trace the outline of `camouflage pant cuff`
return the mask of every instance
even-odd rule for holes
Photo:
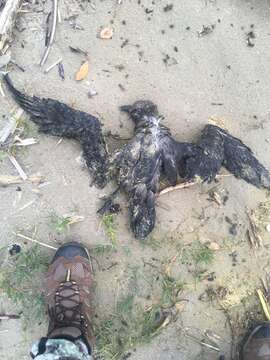
[[[72,342],[68,340],[62,339],[48,339],[45,343],[45,347],[41,354],[39,351],[39,346],[40,342],[34,343],[32,347],[31,352],[32,357],[36,360],[93,360],[92,356],[88,352],[87,346],[83,342],[79,340]]]

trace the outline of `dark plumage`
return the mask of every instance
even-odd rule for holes
[[[269,189],[270,189],[270,175],[268,171],[255,157],[251,149],[246,146],[242,141],[234,137],[223,129],[213,125],[206,125],[201,134],[196,144],[196,155],[186,159],[184,177],[188,180],[198,176],[204,181],[209,182],[214,179],[222,166],[223,166],[237,178],[241,178],[247,182],[259,188],[263,187]]]
[[[120,186],[128,195],[130,222],[131,228],[136,238],[144,239],[154,228],[156,215],[155,208],[155,195],[159,188],[160,175],[164,175],[172,185],[176,185],[178,171],[181,171],[182,163],[186,157],[191,156],[194,152],[194,145],[187,143],[178,143],[171,137],[170,130],[160,123],[161,118],[158,113],[157,108],[154,104],[148,101],[138,101],[134,105],[121,107],[121,110],[127,112],[131,117],[135,124],[134,135],[132,139],[118,151],[116,151],[111,161],[111,172]]]
[[[73,109],[63,103],[56,100],[39,98],[35,96],[31,97],[20,92],[14,87],[8,75],[5,75],[4,79],[15,100],[24,110],[30,114],[32,121],[38,125],[39,131],[47,134],[75,139],[79,141],[83,149],[83,153],[88,167],[93,177],[95,184],[100,187],[104,187],[106,183],[107,153],[105,143],[102,134],[100,121],[95,117],[84,112]]]
[[[178,175],[188,180],[196,178],[209,182],[213,180],[222,166],[226,168],[236,176],[258,187],[264,187],[270,190],[270,177],[269,173],[254,156],[251,150],[240,141],[221,128],[211,125],[206,125],[196,143],[181,143],[174,140],[168,128],[161,124],[161,118],[155,105],[149,101],[139,101],[131,106],[123,106],[121,110],[127,112],[131,117],[135,124],[134,136],[130,141],[114,154],[110,168],[120,187],[124,189],[128,196],[131,228],[137,238],[143,239],[154,229],[156,215],[155,210],[155,195],[159,188],[159,183],[161,176],[165,177],[172,186],[176,184]]]
[[[5,76],[6,83],[18,104],[30,114],[32,120],[39,126],[39,130],[48,134],[76,139],[81,143],[86,161],[97,185],[103,188],[108,177],[115,178],[119,186],[115,192],[106,200],[104,206],[98,211],[102,214],[106,212],[120,210],[111,202],[121,188],[126,192],[128,197],[130,222],[131,228],[136,238],[143,239],[152,231],[155,225],[156,214],[155,209],[155,198],[159,188],[160,177],[165,177],[171,185],[175,185],[179,176],[187,180],[197,178],[209,182],[213,180],[223,165],[237,177],[243,179],[259,188],[264,187],[270,190],[270,174],[254,156],[251,150],[238,139],[219,127],[211,125],[206,125],[196,143],[180,143],[173,139],[169,129],[161,124],[162,117],[158,113],[157,106],[149,101],[139,101],[130,106],[122,106],[121,110],[127,112],[133,120],[135,125],[133,138],[121,148],[115,152],[109,162],[101,130],[101,126],[98,119],[84,112],[75,110],[60,102],[50,99],[42,99],[35,96],[31,97],[23,94],[14,88],[9,77]]]

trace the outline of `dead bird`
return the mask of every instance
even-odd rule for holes
[[[4,78],[6,85],[11,92],[16,102],[30,115],[33,122],[38,125],[39,131],[51,135],[75,139],[79,141],[82,147],[85,160],[88,167],[93,177],[94,183],[101,188],[105,186],[106,182],[107,164],[108,156],[101,128],[101,124],[98,118],[84,112],[76,110],[59,101],[50,98],[46,99],[34,96],[32,97],[24,94],[15,88],[9,76],[5,74]]]
[[[134,122],[135,126],[133,138],[115,153],[110,162],[111,177],[116,178],[119,188],[106,200],[104,206],[98,211],[102,213],[112,205],[112,199],[116,194],[118,189],[122,189],[127,193],[129,206],[130,226],[136,238],[144,239],[154,228],[156,218],[155,205],[156,194],[159,189],[159,184],[161,177],[165,177],[172,186],[176,184],[178,175],[186,180],[192,180],[196,178],[203,182],[212,182],[222,166],[223,166],[234,175],[258,187],[264,187],[270,190],[270,174],[254,156],[251,150],[240,140],[232,136],[226,131],[214,125],[206,125],[197,141],[193,143],[182,143],[174,140],[168,128],[161,123],[163,118],[159,115],[157,106],[149,101],[138,101],[132,105],[122,106],[121,110],[127,112]]]
[[[52,99],[43,99],[35,96],[31,97],[20,92],[13,85],[9,77],[5,76],[5,82],[19,105],[31,115],[31,120],[37,124],[41,132],[53,135],[76,139],[81,143],[87,164],[94,178],[95,183],[101,188],[105,185],[108,177],[115,178],[118,184],[118,188],[105,202],[99,212],[103,213],[117,208],[113,205],[113,199],[121,188],[127,193],[129,205],[129,212],[131,228],[136,238],[144,239],[154,228],[156,219],[155,200],[161,177],[166,178],[171,186],[176,185],[179,176],[187,180],[198,178],[205,182],[212,181],[223,165],[234,175],[258,187],[264,187],[270,190],[270,174],[256,158],[247,146],[224,130],[214,125],[206,125],[197,141],[193,143],[178,142],[172,137],[169,129],[161,123],[163,117],[159,115],[157,106],[149,101],[138,101],[132,105],[122,106],[121,110],[129,114],[135,124],[134,135],[130,141],[114,153],[109,161],[101,129],[101,125],[98,119],[84,112],[75,110],[60,102]]]
[[[177,143],[171,136],[170,130],[165,126],[161,124],[162,117],[160,116],[156,105],[149,101],[139,101],[131,106],[123,106],[119,109],[128,113],[134,122],[135,126],[133,138],[121,148],[115,152],[110,161],[110,177],[115,179],[119,185],[119,189],[123,189],[128,196],[130,223],[131,228],[136,238],[143,239],[153,230],[156,218],[155,203],[156,194],[159,189],[159,182],[162,174],[167,178],[171,185],[175,185],[177,181],[177,175],[182,166],[183,159],[192,155],[194,151],[194,145],[187,143]],[[105,208],[111,206],[112,198],[109,197],[99,212],[103,213]],[[117,189],[113,194],[115,196]]]

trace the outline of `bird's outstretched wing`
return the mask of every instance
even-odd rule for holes
[[[198,177],[203,181],[212,181],[223,166],[236,177],[244,180],[259,188],[263,187],[269,189],[270,189],[270,175],[268,171],[255,157],[251,149],[246,146],[242,141],[231,135],[226,131],[218,126],[210,125],[206,125],[201,134],[198,140],[195,144],[191,156],[186,158],[183,169],[183,177],[189,180]]]
[[[102,134],[100,121],[95,117],[84,112],[73,109],[65,104],[53,99],[45,99],[34,96],[32,97],[25,94],[16,89],[8,75],[4,77],[7,86],[11,92],[15,100],[25,111],[29,113],[33,122],[37,124],[41,132],[51,135],[77,139],[81,143],[85,159],[88,167],[92,175],[97,186],[102,187],[106,184],[107,154],[104,140]]]
[[[270,190],[270,174],[268,170],[260,163],[254,155],[251,149],[245,145],[242,141],[231,135],[226,131],[222,129],[218,128],[216,130],[220,133],[223,139],[224,153],[223,166],[236,177],[240,178],[253,185],[259,188],[263,187]]]
[[[203,181],[210,182],[213,180],[221,168],[224,157],[223,137],[221,135],[216,129],[210,126],[206,126],[203,130],[199,138],[195,144],[194,150],[190,157],[186,159],[185,167],[183,171],[184,178],[188,180],[198,177]]]

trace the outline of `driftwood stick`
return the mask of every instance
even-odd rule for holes
[[[53,0],[52,20],[52,28],[51,28],[49,40],[43,56],[40,63],[40,66],[43,66],[45,63],[49,54],[52,45],[54,40],[56,29],[58,14],[58,0]]]
[[[10,185],[14,185],[23,183],[24,181],[20,176],[4,175],[0,174],[0,187],[5,187]],[[39,184],[43,182],[44,182],[44,178],[42,175],[38,174],[33,174],[35,175],[30,175],[27,180],[35,184]]]
[[[6,43],[11,40],[13,27],[19,7],[21,3],[21,0],[7,0],[5,6],[0,15],[0,51],[2,51]]]
[[[12,315],[14,314],[10,315],[4,314],[3,316],[1,313],[0,318],[0,320],[7,320],[14,319],[18,319],[21,317],[18,315]]]
[[[171,186],[164,189],[159,192],[157,196],[160,196],[170,192],[173,191],[190,187],[203,182],[196,180],[193,181],[189,181],[178,184],[175,186]],[[225,175],[216,175],[216,179],[218,179],[226,177],[230,177],[232,175],[228,174],[223,174]]]
[[[34,243],[38,244],[42,246],[53,250],[57,250],[57,248],[48,244],[46,244],[37,240],[24,235],[20,233],[16,233],[14,232],[13,234],[20,238],[25,239],[25,240],[30,241]]]

